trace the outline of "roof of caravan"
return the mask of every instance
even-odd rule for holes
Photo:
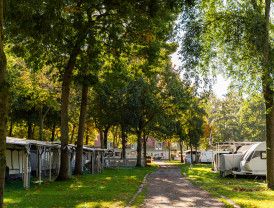
[[[251,145],[259,142],[215,142],[217,143],[213,143],[212,146],[217,145],[234,145],[238,146],[247,145]]]
[[[31,145],[44,146],[53,147],[57,147],[60,145],[44,141],[30,140],[18,138],[10,137],[6,137],[6,143],[9,144],[18,145],[23,146],[31,144]]]

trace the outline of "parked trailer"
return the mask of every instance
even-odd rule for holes
[[[266,176],[266,142],[261,142],[253,145],[248,149],[244,155],[242,160],[240,162],[240,168],[237,170],[231,172],[235,175],[251,175],[262,176]]]
[[[185,163],[190,164],[191,162],[191,150],[188,150],[184,152],[186,155],[185,159]],[[196,162],[196,152],[194,149],[192,152],[192,162]],[[203,150],[197,150],[197,161],[199,161],[200,155],[205,151]]]
[[[202,152],[200,157],[199,160],[200,163],[212,163],[212,157],[213,159],[216,154],[228,154],[232,152],[228,151],[218,151],[208,150],[210,151],[206,151]]]
[[[232,174],[232,171],[239,170],[240,168],[240,163],[248,149],[252,146],[250,145],[244,145],[239,148],[238,148],[236,152],[232,154],[224,154],[220,155],[220,176],[225,177]],[[255,144],[254,142],[253,144]]]
[[[255,143],[253,142],[222,142],[214,144],[216,149],[216,151],[229,151],[228,155],[229,154],[240,154],[245,151],[252,145]],[[222,163],[221,159],[222,155],[227,155],[227,153],[218,153],[216,154],[215,155],[212,164],[212,170],[216,171],[220,171],[221,169],[221,163]]]

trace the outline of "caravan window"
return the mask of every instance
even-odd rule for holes
[[[261,153],[261,159],[266,159],[266,153],[267,152],[263,151]]]
[[[256,158],[260,158],[261,156],[261,152],[259,151],[255,151],[253,155],[252,159]]]
[[[252,151],[253,152],[249,152],[249,155],[248,153],[246,161],[249,162],[250,161],[252,157],[254,152]]]

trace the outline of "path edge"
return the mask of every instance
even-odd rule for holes
[[[154,171],[150,172],[145,175],[143,180],[141,184],[140,184],[138,189],[136,193],[134,194],[132,198],[129,202],[125,208],[130,208],[132,203],[133,203],[136,198],[138,195],[138,194],[142,192],[144,187],[146,186],[146,181],[148,176],[157,170],[158,168]]]
[[[212,192],[219,196],[219,198],[222,198],[227,203],[235,208],[240,208],[240,206],[238,205],[233,201],[229,198],[225,196],[224,196],[208,187],[203,185],[202,184],[198,182],[194,179],[186,175],[186,170],[184,167],[184,171],[183,174],[185,178],[189,180],[196,185],[200,187],[209,192]]]

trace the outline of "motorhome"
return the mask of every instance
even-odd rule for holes
[[[223,177],[234,174],[237,175],[266,175],[266,147],[265,142],[257,142],[250,146],[242,146],[235,154],[223,155],[220,156],[220,175]]]

